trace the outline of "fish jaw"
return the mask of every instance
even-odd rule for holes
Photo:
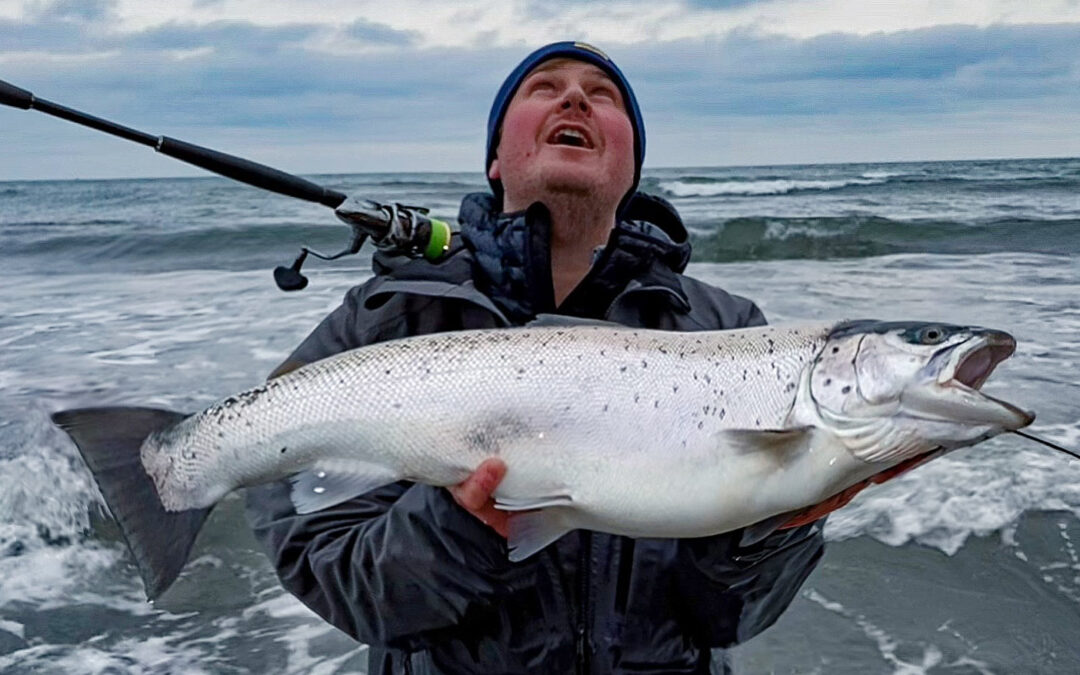
[[[924,421],[971,428],[974,440],[1025,427],[1033,422],[1035,415],[1014,405],[983,393],[979,390],[997,366],[1015,352],[1016,342],[1009,334],[999,331],[983,329],[968,341],[945,350],[934,358],[924,371],[925,377],[907,386],[901,395],[900,404],[904,414]]]

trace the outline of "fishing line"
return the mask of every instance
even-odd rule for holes
[[[1014,430],[1013,433],[1044,445],[1051,448],[1067,454],[1075,458],[1080,459],[1080,453],[1074,452],[1054,443],[1025,432],[1018,430]]]

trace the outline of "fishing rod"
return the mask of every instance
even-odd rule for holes
[[[352,228],[353,238],[346,248],[334,255],[325,255],[305,246],[290,267],[279,266],[274,271],[275,283],[284,291],[301,290],[309,280],[299,272],[308,254],[326,261],[357,253],[368,238],[381,250],[437,260],[449,249],[451,234],[450,226],[445,222],[428,216],[429,209],[393,203],[389,204],[353,197],[266,165],[166,136],[156,136],[97,117],[38,97],[28,91],[0,79],[0,104],[26,110],[35,110],[153,148],[160,153],[246,184],[287,196],[317,203],[333,209],[337,217]]]
[[[1014,430],[1013,433],[1041,444],[1045,446],[1072,456],[1073,458],[1080,459],[1080,453],[1075,452],[1049,441],[1024,431]]]

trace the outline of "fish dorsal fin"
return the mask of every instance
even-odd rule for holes
[[[401,478],[385,466],[360,462],[336,462],[334,463],[317,463],[309,470],[294,475],[289,479],[292,485],[291,500],[298,514],[305,514],[328,508],[375,489],[397,481]]]
[[[625,325],[599,319],[545,313],[537,315],[535,319],[527,323],[527,327],[564,327],[587,326],[612,328],[627,329]]]

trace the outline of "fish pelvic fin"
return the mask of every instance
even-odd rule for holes
[[[54,413],[51,420],[72,438],[93,475],[111,513],[118,523],[124,538],[135,559],[148,599],[152,601],[171,586],[188,560],[197,535],[212,507],[172,512],[163,507],[152,479],[143,468],[139,449],[148,435],[182,421],[187,415],[167,410],[135,407],[100,407],[68,410]]]
[[[575,528],[566,523],[560,506],[538,510],[512,513],[508,520],[508,535],[509,559],[514,562],[525,560],[557,540]]]

